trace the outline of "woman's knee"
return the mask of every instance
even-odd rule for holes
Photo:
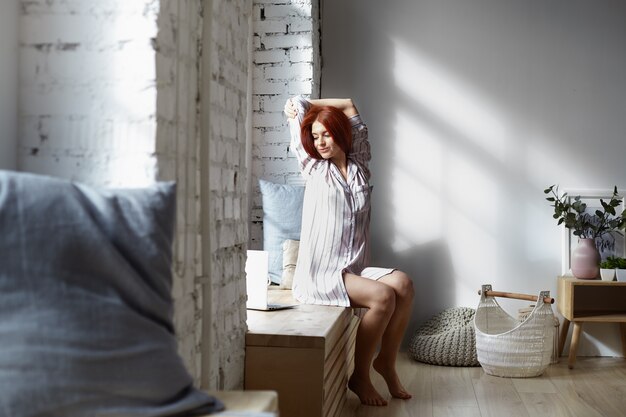
[[[402,271],[396,270],[394,273],[395,277],[394,289],[396,290],[398,298],[405,300],[413,300],[415,293],[413,282],[407,274]]]
[[[391,315],[395,311],[396,301],[396,293],[391,287],[387,286],[381,286],[373,298],[372,303],[371,309],[379,312],[386,315]]]

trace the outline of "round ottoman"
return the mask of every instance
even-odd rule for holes
[[[415,360],[429,364],[451,366],[480,366],[477,357],[474,326],[473,321],[475,313],[475,309],[464,307],[456,307],[447,309],[432,318],[417,330],[410,341],[409,354]]]

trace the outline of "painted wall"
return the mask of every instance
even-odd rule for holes
[[[418,293],[408,337],[420,322],[449,306],[477,306],[476,290],[485,282],[499,290],[533,293],[546,289],[556,292],[556,276],[561,273],[561,233],[541,190],[556,182],[563,188],[626,189],[626,3],[613,1],[555,0],[397,0],[389,3],[370,0],[348,0],[340,2],[322,0],[322,96],[352,96],[369,126],[373,155],[371,166],[373,174],[372,252],[374,264],[402,268],[414,278]],[[588,325],[580,349],[581,354],[622,356],[617,325]],[[503,300],[502,304],[514,315],[525,302]]]
[[[19,5],[17,0],[5,0],[2,4],[2,13],[0,13],[0,58],[0,169],[15,169],[17,164],[17,155],[16,151],[18,130],[17,112],[18,100],[18,62],[19,52],[18,31]]]

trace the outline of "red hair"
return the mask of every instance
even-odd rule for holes
[[[347,156],[351,150],[352,140],[351,125],[349,119],[342,111],[335,107],[331,106],[312,106],[307,112],[301,125],[301,136],[302,144],[306,152],[314,159],[323,159],[315,147],[312,132],[312,126],[315,121],[320,122],[325,127],[332,137],[334,141]]]

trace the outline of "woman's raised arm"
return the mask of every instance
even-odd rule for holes
[[[313,99],[307,100],[310,104],[318,106],[332,106],[337,108],[343,112],[348,118],[352,117],[358,114],[358,111],[353,103],[352,99],[326,98],[328,99]],[[295,105],[290,98],[285,105],[284,111],[288,118],[295,118],[297,113]]]
[[[325,99],[321,99],[309,100],[310,103],[317,106],[331,106],[335,107],[339,109],[349,118],[359,114],[351,98],[344,99],[332,98],[327,98]]]

